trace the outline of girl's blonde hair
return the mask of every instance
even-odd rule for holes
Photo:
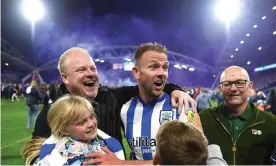
[[[52,104],[52,105],[48,113],[48,119],[49,127],[51,128],[52,134],[56,136],[57,137],[61,137],[65,136],[66,129],[67,129],[69,125],[74,124],[81,120],[84,117],[88,110],[92,111],[94,114],[94,110],[91,104],[88,100],[83,97],[72,95],[67,95],[62,97]]]

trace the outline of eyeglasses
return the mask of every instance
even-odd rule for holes
[[[250,82],[247,80],[238,80],[233,82],[227,81],[222,82],[219,84],[223,86],[222,87],[226,89],[230,89],[234,83],[236,87],[239,88],[244,88],[245,87],[247,82]]]

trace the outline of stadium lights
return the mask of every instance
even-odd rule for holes
[[[215,12],[218,18],[222,20],[223,21],[228,24],[234,19],[237,17],[240,11],[240,5],[239,0],[220,0],[216,6],[215,11]]]
[[[7,63],[4,64],[7,66],[9,66],[9,64]]]
[[[101,60],[99,59],[95,59],[95,62],[99,62]]]
[[[256,23],[253,27],[253,28],[257,28],[257,27]]]
[[[100,60],[100,63],[103,63],[104,61],[105,60]]]
[[[185,65],[181,65],[182,68],[186,69],[189,68]]]
[[[28,19],[33,23],[39,20],[44,16],[45,12],[44,7],[41,1],[39,0],[24,0],[23,5],[23,11],[24,13],[27,18]]]
[[[275,32],[274,30],[273,35],[276,35],[276,31]]]
[[[272,9],[272,10],[276,10],[276,6],[275,5]]]
[[[236,48],[235,51],[238,51],[240,49]]]
[[[252,63],[249,61],[248,60],[247,65],[250,65]]]
[[[215,78],[216,76],[214,73],[213,77]]]
[[[189,71],[195,71],[195,68],[191,67],[190,66]]]
[[[258,50],[262,50],[262,47],[259,47]]]
[[[240,44],[243,44],[244,43],[243,39],[241,42],[240,40]]]
[[[245,35],[248,37],[251,35],[248,33]]]
[[[264,16],[263,15],[262,20],[266,19],[266,16]]]
[[[233,55],[229,56],[232,58],[235,56]]]
[[[125,58],[126,61],[130,62],[132,60],[129,58]]]

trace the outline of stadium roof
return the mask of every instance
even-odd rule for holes
[[[251,69],[276,62],[276,35],[272,35],[276,30],[276,10],[271,9],[276,5],[275,0],[268,0],[264,1],[256,0],[247,0],[243,1],[242,8],[240,15],[237,19],[233,21],[229,29],[226,29],[224,23],[220,22],[215,16],[214,11],[215,0],[208,0],[204,1],[200,0],[150,0],[131,1],[125,0],[118,1],[106,0],[96,1],[84,0],[80,1],[72,0],[54,0],[44,1],[47,10],[45,19],[37,23],[33,37],[30,28],[30,26],[19,11],[20,5],[17,0],[3,0],[1,3],[1,25],[2,34],[1,38],[5,40],[11,48],[6,47],[6,43],[1,45],[2,56],[2,70],[10,69],[29,72],[36,68],[42,67],[56,67],[56,59],[64,51],[72,46],[81,46],[86,48],[92,52],[92,56],[95,56],[95,49],[104,47],[109,48],[116,46],[123,48],[127,45],[136,46],[143,42],[156,41],[161,43],[167,46],[169,50],[182,56],[175,56],[174,62],[181,62],[186,63],[185,59],[193,59],[191,63],[196,62],[201,62],[194,68],[202,67],[202,64],[213,67],[211,69],[206,66],[206,70],[218,70],[231,65],[239,65]],[[116,53],[109,55],[116,57]],[[251,65],[246,65],[249,60]],[[5,63],[11,64],[5,67]],[[257,28],[252,27],[256,24]],[[239,43],[244,40],[243,44]],[[249,32],[250,36],[246,36]],[[262,50],[258,50],[260,46]],[[238,51],[234,50],[238,47]]]

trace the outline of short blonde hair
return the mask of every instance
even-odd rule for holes
[[[207,160],[208,156],[208,142],[206,138],[202,132],[196,127],[189,123],[184,123],[176,120],[174,121],[170,121],[161,126],[156,136],[156,140],[157,144],[156,149],[156,154],[159,158],[160,165],[206,165]]]
[[[69,125],[74,124],[81,120],[87,112],[89,110],[93,112],[94,114],[94,110],[90,102],[86,99],[84,97],[72,95],[65,95],[52,104],[48,114],[48,119],[49,127],[51,128],[52,134],[59,138],[65,136],[65,132]]]
[[[31,86],[34,87],[38,86],[37,85],[37,81],[33,80],[31,82]]]
[[[62,72],[63,74],[66,69],[66,65],[65,62],[67,57],[73,53],[77,52],[81,52],[86,54],[90,56],[89,52],[86,50],[82,48],[78,47],[73,47],[67,50],[61,55],[58,63],[58,67],[57,67],[61,75]]]

